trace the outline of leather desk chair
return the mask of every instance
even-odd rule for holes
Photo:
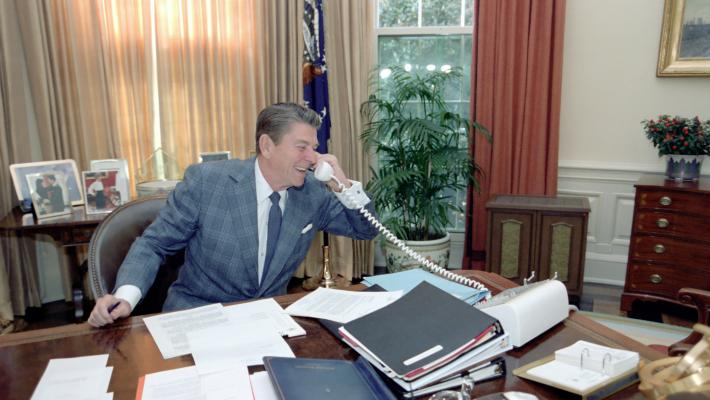
[[[94,297],[98,298],[113,291],[118,269],[135,239],[151,224],[166,201],[167,194],[155,195],[157,196],[142,197],[121,206],[113,211],[98,227],[91,238],[88,257],[88,269],[91,289]],[[161,267],[151,288],[134,310],[132,315],[136,315],[160,312],[166,297],[168,288],[177,277],[180,268],[184,261],[184,252],[181,251],[167,258],[165,262]]]

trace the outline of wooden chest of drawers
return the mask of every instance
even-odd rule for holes
[[[665,180],[663,175],[643,175],[635,186],[636,190],[634,213],[625,285],[621,301],[621,310],[627,312],[631,310],[633,302],[637,300],[664,301],[681,304],[676,298],[679,289],[687,287],[710,290],[710,179],[702,179],[698,182],[690,183],[681,183]]]

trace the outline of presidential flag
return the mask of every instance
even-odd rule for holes
[[[327,72],[325,52],[325,34],[324,19],[322,9],[322,0],[304,0],[303,32],[304,42],[303,80],[304,90],[304,100],[307,106],[315,111],[321,116],[322,122],[321,126],[317,133],[319,144],[317,151],[322,154],[327,153],[327,142],[330,137],[330,119]]]

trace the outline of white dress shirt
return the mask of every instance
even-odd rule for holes
[[[268,227],[268,218],[272,203],[269,197],[274,192],[271,187],[263,176],[260,170],[258,159],[255,163],[255,176],[257,208],[258,242],[258,282],[261,283],[264,267],[265,257],[267,247]],[[286,204],[288,193],[286,189],[278,192],[280,196],[279,205],[281,209],[282,215]]]
[[[261,283],[265,258],[268,224],[268,217],[271,206],[271,201],[268,197],[274,192],[260,171],[258,159],[255,162],[255,178],[257,209],[258,239],[258,273],[259,283]],[[354,209],[365,206],[371,201],[364,191],[360,182],[350,180],[351,187],[345,189],[340,193],[334,192],[335,195],[347,209]],[[130,305],[132,311],[143,296],[141,291],[137,286],[131,285],[123,285],[115,291],[115,297],[126,300]],[[281,197],[279,203],[282,213],[285,209],[288,195],[287,189],[279,192]]]

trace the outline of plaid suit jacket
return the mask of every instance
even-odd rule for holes
[[[303,186],[289,189],[278,244],[267,274],[259,285],[257,276],[258,244],[256,193],[254,171],[255,157],[247,160],[231,160],[194,164],[187,169],[184,178],[169,195],[168,200],[156,219],[133,244],[118,272],[116,288],[126,284],[136,285],[145,296],[166,256],[185,248],[185,262],[175,283],[171,286],[164,307],[165,311],[189,308],[217,302],[226,302],[284,294],[289,280],[306,255],[316,231],[320,230],[367,241],[376,236],[377,230],[355,210],[349,210],[331,193],[309,173]],[[302,232],[309,224],[313,225],[312,229]],[[367,208],[374,213],[372,201]]]

